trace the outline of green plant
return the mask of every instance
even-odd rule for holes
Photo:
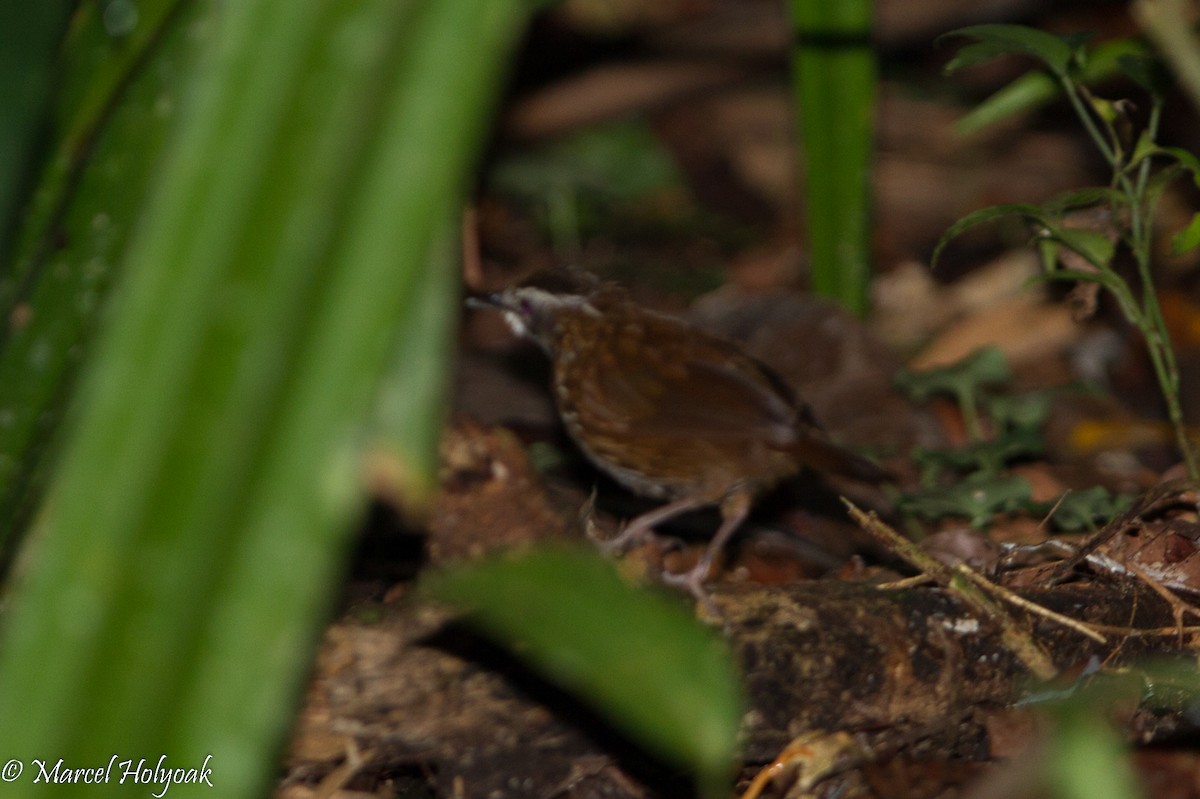
[[[1059,87],[1055,79],[1045,72],[1029,72],[1014,79],[962,116],[954,126],[961,135],[972,133],[1019,112],[1036,108],[1049,103],[1059,96]],[[1135,38],[1119,38],[1098,43],[1090,52],[1086,62],[1080,65],[1079,79],[1088,86],[1120,75],[1120,58],[1128,56],[1145,56],[1150,52],[1145,42]]]
[[[1097,522],[1110,520],[1133,504],[1134,498],[1128,495],[1113,494],[1100,485],[1081,490],[1068,492],[1046,508],[1046,512],[1051,514],[1055,527],[1060,530],[1070,532],[1097,530]]]
[[[904,371],[897,375],[895,384],[916,401],[924,401],[935,395],[947,395],[953,398],[957,404],[969,437],[975,441],[982,441],[986,436],[979,414],[979,407],[989,388],[1005,384],[1011,379],[1011,372],[1001,350],[996,347],[985,347],[977,350],[956,363],[919,372]]]
[[[631,120],[592,126],[524,151],[506,156],[492,168],[487,180],[491,189],[529,205],[548,235],[557,255],[567,263],[578,257],[585,237],[600,229],[611,229],[621,209],[631,209],[637,217],[649,216],[651,199],[682,191],[682,176],[668,152],[643,121]]]
[[[982,209],[959,220],[941,237],[932,259],[935,264],[947,243],[970,228],[1006,217],[1021,217],[1032,223],[1044,268],[1044,279],[1092,285],[1109,292],[1125,317],[1142,332],[1176,437],[1177,445],[1191,478],[1200,480],[1200,466],[1186,433],[1179,397],[1178,367],[1155,290],[1152,271],[1152,239],[1154,214],[1165,187],[1186,174],[1200,185],[1200,160],[1186,150],[1157,143],[1166,79],[1156,60],[1130,52],[1116,56],[1119,69],[1146,91],[1150,106],[1145,121],[1139,124],[1130,101],[1099,98],[1083,80],[1091,57],[1086,35],[1057,36],[1026,27],[1010,25],[987,25],[965,28],[946,35],[977,40],[963,46],[947,67],[948,73],[1003,55],[1025,55],[1040,61],[1068,101],[1090,139],[1111,170],[1109,186],[1070,191],[1044,204],[1008,204]],[[1180,253],[1200,245],[1200,218],[1199,214],[1173,239],[1173,251]],[[1136,278],[1130,280],[1117,265],[1117,257],[1125,251],[1133,258]],[[1079,224],[1077,211],[1100,212],[1093,224]]]
[[[4,373],[39,383],[37,393],[3,396],[26,419],[36,420],[70,396],[73,405],[50,484],[6,597],[0,653],[0,717],[0,749],[27,768],[7,796],[61,795],[74,787],[37,784],[33,758],[62,759],[68,769],[102,765],[113,755],[195,769],[210,755],[211,781],[223,797],[257,797],[269,783],[321,623],[326,619],[364,494],[364,463],[377,466],[396,494],[412,505],[429,496],[458,291],[453,226],[506,56],[528,12],[524,2],[265,0],[166,3],[146,0],[133,56],[103,25],[104,4],[80,4],[66,44],[66,85],[102,102],[56,130],[57,140],[17,241],[35,241],[22,279],[4,283],[3,305],[29,323],[9,330],[0,353]],[[38,259],[65,247],[56,236],[96,221],[120,228],[122,243],[96,252],[110,258],[115,290],[80,305],[71,276],[88,261]],[[83,788],[90,797],[160,792],[167,787],[120,785],[115,771],[109,783]],[[104,323],[91,347],[76,321],[102,304]],[[137,121],[143,103],[172,117],[141,137]],[[75,350],[86,357],[80,388],[59,367]],[[123,165],[133,181],[115,196],[102,173]],[[31,447],[11,463],[14,475],[42,465]],[[63,180],[59,154],[80,171]]]
[[[994,521],[997,514],[1027,509],[1031,501],[1031,485],[1023,476],[996,476],[976,471],[949,485],[930,487],[902,495],[897,502],[897,509],[905,515],[931,520],[958,517],[966,518],[971,526],[977,529],[987,529]]]
[[[938,395],[952,398],[957,404],[970,440],[963,446],[945,449],[918,449],[912,454],[921,471],[921,489],[898,496],[896,505],[904,514],[934,521],[946,517],[965,517],[974,528],[988,528],[995,514],[1018,511],[1051,518],[1057,529],[1070,530],[1088,529],[1096,519],[1108,518],[1130,501],[1125,497],[1114,497],[1101,487],[1079,492],[1069,492],[1054,502],[1035,502],[1032,497],[1032,487],[1025,477],[1006,473],[1012,462],[1040,454],[1045,447],[1040,430],[1050,411],[1050,396],[1044,391],[1006,392],[1011,375],[1007,362],[998,347],[983,347],[957,363],[920,372],[903,372],[896,377],[896,384],[918,402]]]
[[[58,430],[112,286],[123,268],[124,257],[178,111],[202,40],[187,35],[189,25],[203,25],[207,17],[201,4],[158,0],[139,5],[137,27],[117,38],[108,33],[99,8],[90,5],[75,16],[54,68],[61,76],[59,93],[46,92],[56,135],[42,160],[30,159],[19,168],[37,175],[36,190],[25,201],[10,257],[0,262],[0,318],[10,321],[0,331],[0,551],[7,558],[40,499],[51,470]],[[135,68],[139,63],[153,63],[153,68]]]
[[[69,0],[48,0],[35,4],[9,3],[0,5],[0,97],[4,98],[5,113],[0,116],[0,264],[7,260],[13,217],[30,179],[40,133],[51,106],[51,88],[58,66],[56,49],[74,4]]]
[[[690,770],[703,796],[727,796],[743,706],[737,671],[723,639],[668,596],[624,584],[611,565],[596,553],[562,548],[545,548],[431,575],[422,583],[426,593],[469,611],[469,620],[510,647],[552,680],[578,694],[650,751]]]
[[[1025,477],[1005,475],[1005,467],[1012,459],[1040,452],[1041,441],[1038,429],[1045,415],[1022,417],[1021,424],[1012,424],[1010,417],[998,416],[987,429],[981,409],[997,407],[998,390],[1009,382],[1011,375],[1006,359],[998,348],[986,347],[953,364],[920,372],[905,371],[896,376],[896,385],[916,401],[924,401],[936,396],[950,396],[958,406],[969,440],[964,446],[951,449],[918,449],[912,454],[921,471],[921,489],[901,495],[897,500],[898,508],[907,515],[933,520],[949,516],[966,517],[974,528],[988,527],[995,514],[1022,509],[1031,501],[1031,487]]]
[[[1144,705],[1171,706],[1155,693],[1167,686],[1155,683],[1153,671],[1158,671],[1167,681],[1166,669],[1131,669],[1122,674],[1098,673],[1089,665],[1081,676],[1074,677],[1067,683],[1057,681],[1037,687],[1019,704],[1039,707],[1049,734],[1037,745],[1040,750],[1027,776],[1029,782],[1041,785],[1044,793],[1066,799],[1135,799],[1143,795],[1141,781],[1131,762],[1130,752],[1112,718],[1120,716],[1117,707],[1140,702]]]

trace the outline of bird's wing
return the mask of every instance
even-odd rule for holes
[[[626,373],[616,370],[604,371],[598,374],[603,406],[614,421],[619,421],[631,435],[664,438],[702,438],[714,441],[753,439],[784,448],[795,440],[797,411],[790,396],[783,392],[751,362],[743,356],[739,359],[704,359],[662,363],[658,369]]]

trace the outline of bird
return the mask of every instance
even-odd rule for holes
[[[707,600],[704,585],[726,544],[747,518],[757,498],[805,469],[835,474],[865,482],[883,482],[890,476],[882,467],[836,444],[818,423],[810,409],[771,368],[734,345],[674,317],[640,306],[618,285],[551,273],[496,292],[467,298],[470,307],[498,309],[513,333],[536,343],[551,361],[551,388],[557,411],[570,438],[596,467],[635,494],[663,503],[631,520],[604,548],[619,552],[653,534],[656,527],[678,515],[715,505],[722,521],[695,567],[682,574],[663,574],[663,582],[684,588],[701,600]]]

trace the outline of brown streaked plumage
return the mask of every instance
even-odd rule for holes
[[[760,495],[805,467],[875,482],[887,476],[881,468],[835,445],[777,375],[732,344],[695,329],[681,320],[639,307],[617,286],[594,286],[577,293],[557,293],[533,286],[520,286],[486,297],[482,303],[500,308],[514,331],[537,342],[552,360],[554,398],[567,431],[584,452],[599,468],[637,494],[666,501],[664,505],[634,519],[611,545],[618,548],[652,531],[655,525],[689,510],[714,504],[720,508],[723,522],[696,568],[674,581],[683,583],[698,595],[715,559]]]

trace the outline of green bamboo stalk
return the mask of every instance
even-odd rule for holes
[[[162,170],[79,402],[60,467],[27,551],[0,645],[0,718],[22,722],[0,725],[0,752],[25,764],[27,773],[6,787],[6,796],[54,796],[56,791],[34,781],[33,759],[64,760],[68,767],[103,766],[111,756],[198,769],[209,755],[210,778],[222,797],[256,796],[273,774],[274,760],[344,557],[348,533],[362,497],[361,463],[379,385],[400,340],[420,355],[445,348],[446,328],[416,329],[421,309],[446,300],[445,280],[430,280],[425,267],[437,232],[456,208],[504,56],[526,12],[517,0],[480,4],[462,0],[374,0],[353,4],[305,0],[245,0],[223,4]],[[429,467],[426,440],[398,443],[395,457],[420,477]],[[87,795],[130,795],[112,775]],[[436,393],[412,386],[426,400],[410,412],[426,414]],[[213,794],[176,785],[170,796]]]
[[[792,62],[794,91],[803,154],[806,225],[813,290],[834,299],[859,316],[867,311],[870,273],[870,178],[876,86],[876,68],[871,39],[873,5],[870,0],[791,0],[790,6],[795,38]]]

